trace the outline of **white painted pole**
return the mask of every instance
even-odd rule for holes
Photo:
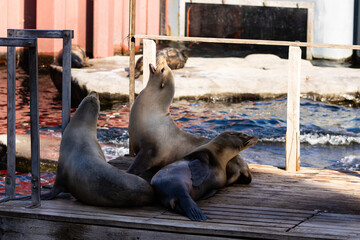
[[[156,68],[156,45],[155,41],[147,39],[143,39],[143,88],[145,88],[149,79],[150,74],[149,65],[150,63],[154,65]]]
[[[299,128],[300,106],[300,87],[301,65],[301,51],[300,47],[289,46],[289,61],[288,84],[287,107],[287,120],[286,143],[286,171],[294,172],[300,170],[300,133]]]

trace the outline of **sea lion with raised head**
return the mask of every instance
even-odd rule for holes
[[[115,207],[136,206],[143,205],[151,202],[153,198],[153,190],[149,183],[138,176],[126,173],[107,163],[102,150],[97,139],[97,122],[100,109],[99,95],[95,92],[91,92],[83,99],[66,128],[63,134],[60,146],[60,152],[57,173],[54,187],[50,193],[42,195],[42,199],[52,199],[62,192],[69,192],[78,200],[87,204],[99,206],[108,206]]]
[[[157,197],[165,207],[173,209],[194,221],[202,221],[208,219],[195,202],[197,200],[205,195],[209,196],[215,193],[216,189],[223,187],[227,183],[226,166],[229,161],[241,151],[253,145],[257,142],[257,137],[250,136],[240,132],[224,132],[209,142],[200,146],[182,160],[173,163],[166,166],[156,173],[152,179],[151,184],[154,188]]]
[[[182,158],[199,146],[209,141],[209,139],[182,131],[175,123],[170,114],[169,108],[174,96],[175,88],[174,78],[170,68],[169,68],[165,59],[162,57],[157,60],[157,69],[150,63],[150,75],[148,83],[135,100],[131,110],[128,129],[129,133],[131,147],[136,155],[133,162],[126,172],[138,175],[150,181],[151,177],[160,169],[165,166]],[[241,183],[250,183],[252,178],[250,170],[246,162],[239,156],[235,156],[228,165],[228,180],[227,185],[240,180]]]
[[[156,52],[156,58],[165,57],[167,64],[172,70],[177,69],[183,68],[185,65],[187,61],[188,57],[184,50],[180,50],[176,48],[168,47],[163,49]],[[143,73],[143,58],[142,56],[136,61],[135,68],[135,79],[139,78]]]

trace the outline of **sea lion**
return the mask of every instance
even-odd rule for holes
[[[90,58],[86,56],[85,50],[81,47],[77,45],[72,45],[71,50],[71,67],[74,68],[79,68],[91,66],[87,62],[89,59]],[[59,66],[62,66],[63,56],[63,49],[58,53],[57,60]]]
[[[50,193],[42,195],[41,199],[52,199],[62,192],[70,192],[74,197],[80,201],[90,205],[118,207],[143,205],[151,202],[153,198],[153,190],[149,183],[138,176],[126,173],[107,163],[102,150],[97,139],[97,122],[100,109],[99,95],[95,92],[91,92],[83,99],[66,128],[63,134],[60,146],[60,152],[57,173],[54,187]]]
[[[157,69],[150,63],[150,76],[147,85],[136,98],[131,110],[128,128],[131,148],[136,155],[133,162],[126,172],[138,175],[148,180],[160,169],[165,166],[182,158],[199,146],[209,141],[207,138],[191,134],[181,130],[175,123],[169,112],[169,108],[174,96],[175,88],[174,77],[164,57],[160,57],[157,62]],[[232,184],[239,179],[244,183],[251,183],[251,173],[246,162],[239,156],[235,156],[229,165],[228,184]]]
[[[193,221],[202,221],[208,219],[195,202],[193,202],[207,195],[207,197],[215,193],[216,189],[223,187],[227,183],[226,166],[229,160],[235,156],[241,151],[253,145],[257,142],[257,137],[250,136],[240,132],[224,132],[209,142],[197,148],[182,160],[168,165],[155,174],[151,181],[151,185],[154,187],[156,195],[161,202],[165,207],[170,208],[186,216]]]
[[[177,69],[183,68],[188,58],[184,50],[180,50],[175,48],[169,47],[161,50],[157,51],[156,56],[157,59],[161,57],[165,57],[167,62],[167,64],[172,70]],[[136,61],[135,70],[135,80],[143,74],[143,58],[142,56]]]

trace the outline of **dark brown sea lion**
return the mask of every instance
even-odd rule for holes
[[[168,165],[155,174],[151,181],[151,185],[154,187],[157,197],[165,207],[173,209],[194,221],[202,221],[207,219],[195,201],[206,195],[210,195],[214,194],[216,190],[224,186],[227,181],[226,170],[226,166],[229,160],[235,156],[241,151],[253,145],[257,142],[257,137],[249,136],[240,132],[224,132],[209,142],[197,148],[182,160]]]
[[[71,50],[71,67],[74,68],[79,68],[91,66],[86,62],[90,59],[86,56],[85,50],[81,47],[77,45],[72,45]],[[63,55],[63,50],[60,50],[57,57],[57,61],[60,67],[61,65],[62,67]]]
[[[209,141],[209,139],[182,131],[174,122],[169,112],[170,105],[173,99],[175,88],[173,75],[164,58],[162,57],[158,59],[156,70],[150,63],[150,77],[147,85],[140,93],[136,99],[131,110],[128,129],[129,133],[131,147],[136,155],[134,160],[127,172],[141,176],[148,180],[161,168],[171,163],[181,159],[196,148]],[[233,183],[239,179],[244,183],[251,183],[251,173],[246,162],[239,156],[235,156],[229,163],[228,181],[227,184]]]
[[[149,183],[140,177],[126,173],[107,163],[97,139],[97,122],[100,109],[99,95],[95,92],[91,92],[88,96],[83,99],[70,121],[65,130],[61,142],[57,173],[54,187],[50,193],[42,195],[42,199],[52,199],[62,192],[70,192],[76,199],[87,204],[101,206],[109,206],[118,207],[143,205],[151,202],[153,198],[153,190]]]
[[[183,68],[185,65],[188,58],[184,50],[180,50],[175,48],[168,47],[161,50],[157,51],[156,56],[157,60],[160,57],[165,57],[168,65],[172,70],[177,69]],[[137,61],[135,67],[135,79],[139,77],[143,74],[143,57],[140,57]]]

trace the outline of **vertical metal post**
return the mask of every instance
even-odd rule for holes
[[[289,46],[289,63],[288,84],[287,107],[287,120],[286,143],[286,171],[294,172],[300,170],[300,133],[299,129],[300,107],[300,87],[301,65],[301,51],[300,47]]]
[[[70,30],[66,30],[64,31],[63,40],[63,54],[62,75],[62,131],[63,133],[65,129],[70,120],[71,98],[71,47],[72,31]]]
[[[39,127],[39,108],[38,85],[38,67],[37,44],[36,40],[36,47],[29,47],[29,65],[30,87],[30,110],[31,132],[31,163],[32,171],[31,169],[32,176],[31,180],[32,194],[32,207],[40,206],[40,152]]]
[[[5,191],[7,196],[12,200],[15,196],[15,173],[16,159],[15,155],[16,151],[16,116],[15,112],[16,108],[16,72],[16,62],[15,47],[7,47],[7,175],[5,183]]]
[[[130,4],[129,9],[129,47],[128,45],[129,51],[129,109],[131,110],[132,107],[135,100],[135,40],[134,36],[135,32],[135,12],[136,0],[130,0],[129,3]],[[129,151],[130,156],[134,156],[134,153],[132,148],[131,145],[129,146],[130,152]]]

